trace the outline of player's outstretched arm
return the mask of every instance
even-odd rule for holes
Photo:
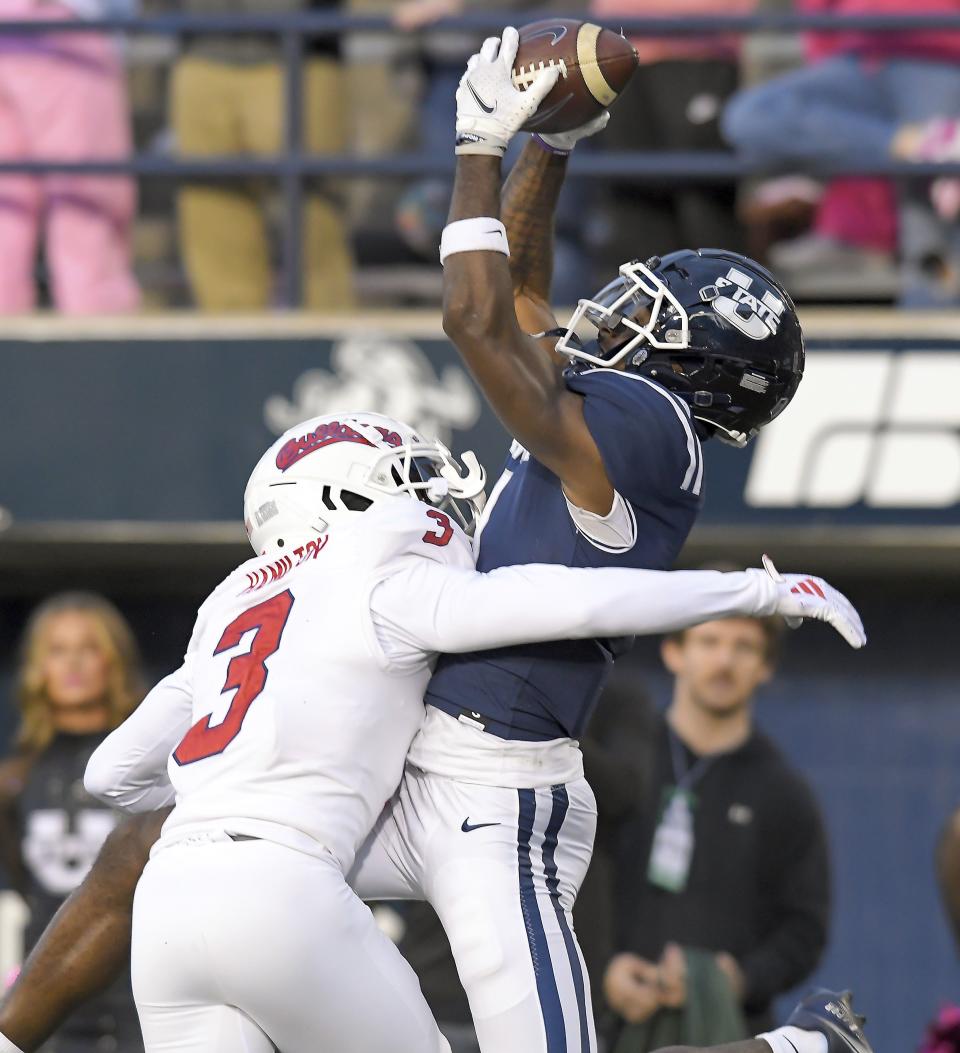
[[[370,600],[378,624],[413,651],[456,653],[551,640],[638,635],[676,631],[702,622],[729,617],[780,616],[821,620],[833,626],[854,649],[864,646],[866,638],[859,615],[846,598],[822,579],[804,575],[779,575],[779,581],[760,568],[741,572],[691,571],[663,572],[614,568],[575,569],[549,565],[506,566],[486,573],[455,569],[419,560],[382,582]],[[410,595],[419,598],[411,608]]]
[[[108,837],[89,874],[56,913],[0,1007],[0,1033],[25,1053],[35,1051],[60,1025],[75,1008],[109,987],[129,961],[132,905],[135,888],[165,818],[170,809],[125,820]]]
[[[457,93],[457,169],[448,225],[444,232],[440,255],[444,265],[444,326],[509,432],[562,479],[569,499],[580,507],[600,515],[609,514],[614,496],[598,449],[583,417],[581,398],[567,390],[553,364],[522,331],[514,309],[514,280],[509,267],[506,232],[500,220],[501,159],[509,140],[535,110],[556,79],[556,70],[547,70],[523,93],[512,85],[512,68],[518,41],[516,30],[506,29],[501,40],[488,38],[479,54],[472,57]]]

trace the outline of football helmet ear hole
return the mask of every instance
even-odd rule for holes
[[[346,490],[341,490],[340,498],[344,506],[350,511],[361,512],[366,511],[373,504],[372,500],[354,492]]]
[[[703,371],[707,364],[706,359],[699,356],[685,355],[681,357],[671,357],[669,360],[674,373],[686,377],[691,377]]]

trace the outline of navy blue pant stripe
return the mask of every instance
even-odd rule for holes
[[[547,1053],[567,1053],[566,1035],[561,1003],[549,951],[549,946],[538,907],[531,860],[530,845],[536,814],[536,801],[535,790],[519,788],[518,849],[519,887],[521,908],[527,935],[545,1029]]]
[[[552,788],[553,805],[550,819],[546,830],[543,848],[543,857],[547,888],[551,898],[565,944],[577,1000],[582,1053],[590,1053],[590,1041],[584,978],[580,959],[573,934],[569,926],[560,900],[559,885],[555,855],[560,830],[568,810],[569,803],[567,791],[564,786],[556,786]]]

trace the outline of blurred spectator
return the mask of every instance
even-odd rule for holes
[[[616,905],[619,952],[605,968],[604,991],[608,1002],[627,1024],[616,1048],[617,1053],[635,1053],[674,1044],[705,1045],[735,1040],[771,1026],[771,1000],[810,975],[826,943],[829,897],[827,848],[820,815],[809,786],[786,762],[773,743],[753,726],[753,696],[773,673],[780,626],[772,620],[732,619],[707,623],[663,640],[663,662],[675,678],[672,705],[655,723],[649,789],[620,829]]]
[[[947,915],[956,946],[960,946],[960,809],[951,815],[944,827],[936,851],[936,869],[942,904]],[[950,1005],[941,1008],[936,1018],[928,1027],[918,1053],[960,1053],[960,1006]]]
[[[718,118],[727,99],[738,87],[740,40],[735,36],[714,33],[703,37],[634,38],[641,64],[628,91],[618,100],[610,125],[600,140],[607,149],[622,151],[709,151],[722,149]],[[736,187],[729,184],[704,185],[693,182],[665,189],[646,182],[611,181],[609,193],[610,220],[605,231],[603,256],[607,265],[618,266],[626,260],[661,255],[679,248],[713,246],[742,251],[743,236],[735,214]],[[744,14],[756,7],[756,0],[591,0],[589,11],[598,18],[639,17],[672,17]]]
[[[878,270],[889,271],[893,266],[897,240],[896,202],[891,181],[883,178],[853,177],[836,179],[819,188],[812,205],[812,213],[801,233],[772,246],[764,246],[761,254],[788,283],[809,275],[823,287],[835,287],[853,272],[879,279]],[[835,54],[844,46],[836,33],[810,32],[803,35],[806,61],[813,64]],[[800,12],[818,13],[824,0],[796,0],[795,5]],[[772,189],[805,177],[771,179],[764,186]]]
[[[942,902],[950,924],[955,943],[960,949],[960,810],[956,810],[944,827],[937,849],[936,867]]]
[[[960,1007],[953,1005],[943,1007],[936,1019],[928,1028],[918,1053],[958,1053],[960,1049]]]
[[[393,6],[392,17],[396,29],[403,34],[427,30],[422,41],[422,53],[428,85],[421,105],[421,141],[424,148],[436,156],[447,157],[452,149],[456,111],[455,94],[465,68],[466,59],[477,46],[482,34],[453,30],[431,30],[433,24],[444,18],[461,16],[473,12],[496,10],[504,12],[505,24],[509,24],[509,14],[537,6],[543,0],[401,0]],[[569,7],[574,8],[582,5],[576,2]]]
[[[519,13],[542,5],[543,0],[401,0],[393,9],[393,23],[403,33],[423,30],[422,53],[426,86],[420,109],[420,149],[439,159],[448,159],[452,154],[455,131],[456,91],[465,69],[466,59],[479,45],[482,34],[459,31],[431,30],[431,26],[440,19],[481,11],[504,11],[504,24],[522,25],[539,17],[535,11],[516,18]],[[447,215],[451,186],[450,179],[440,178],[417,182],[406,191],[397,208],[396,222],[399,233],[409,247],[432,262]],[[574,246],[583,224],[582,201],[573,204],[577,185],[567,182],[558,209],[553,295],[557,302],[575,302],[591,279],[582,270],[582,252]],[[518,136],[508,151],[507,164],[512,163],[526,137]],[[574,0],[564,5],[564,12],[574,14],[584,7],[584,0]]]
[[[62,902],[83,879],[116,821],[116,814],[85,793],[83,775],[89,757],[106,735],[130,713],[142,697],[138,651],[128,624],[110,602],[93,594],[67,593],[53,597],[36,610],[25,630],[18,684],[21,717],[13,755],[0,764],[0,848],[10,880],[24,896],[30,911],[24,950],[29,952]],[[78,1009],[43,1049],[43,1053],[132,1053],[143,1048],[128,974],[101,996]]]
[[[801,272],[824,275],[858,269],[876,269],[891,267],[897,242],[896,200],[890,180],[863,178],[835,179],[826,185],[816,205],[810,231],[798,237],[772,246],[769,252],[770,264],[785,281]]]
[[[285,124],[285,73],[277,34],[199,35],[186,41],[185,53],[175,67],[171,89],[171,120],[178,150],[183,156],[272,155],[283,152]],[[186,185],[179,195],[180,244],[196,303],[206,311],[265,309],[272,302],[273,284],[264,187],[253,180],[247,186],[235,182]],[[353,259],[342,211],[329,182],[310,188],[304,218],[304,303],[312,309],[343,309],[353,306]],[[320,39],[308,42],[309,53],[304,70],[304,151],[327,154],[342,151],[346,138],[345,111],[338,47],[335,41]],[[277,15],[316,8],[338,8],[339,0],[183,0],[182,8],[189,13],[225,16],[243,14]]]
[[[921,161],[949,160],[960,155],[960,97],[960,33],[921,30],[896,33],[849,32],[834,36],[834,53],[815,64],[743,92],[731,102],[723,118],[723,132],[735,147],[758,164],[793,163],[815,168],[819,165],[879,164],[891,159]],[[909,181],[901,192],[899,216],[901,271],[901,303],[907,307],[960,303],[960,226],[938,216],[930,201],[928,181]],[[805,9],[843,14],[960,13],[959,0],[846,0],[806,0]],[[952,211],[948,182],[938,184],[944,214]]]
[[[39,240],[43,238],[52,301],[58,310],[71,314],[130,312],[139,306],[139,291],[130,266],[130,229],[135,209],[135,184],[130,178],[55,174],[43,176],[5,175],[0,178],[0,315],[31,311],[36,302],[35,265]],[[55,33],[26,36],[0,33],[0,158],[7,161],[110,161],[127,159],[132,151],[125,74],[115,40],[97,33]],[[112,0],[0,0],[0,21],[22,19],[61,21],[105,16],[120,4]]]

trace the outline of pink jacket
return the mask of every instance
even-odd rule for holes
[[[89,10],[92,14],[96,5],[93,0],[0,0],[0,53],[39,54],[56,57],[70,64],[113,77],[121,77],[122,71],[116,40],[108,36],[96,33],[60,33],[22,35],[2,32],[3,21],[30,20],[42,20],[59,21],[76,20],[80,9]]]
[[[680,18],[687,16],[731,15],[751,13],[757,5],[757,0],[591,0],[589,8],[591,14],[604,19],[653,17]],[[669,59],[686,59],[690,60],[716,58],[734,61],[739,57],[740,36],[731,34],[713,34],[703,37],[631,37],[642,63],[648,63]]]
[[[819,59],[839,52],[856,54],[869,59],[881,60],[894,57],[927,59],[935,61],[960,62],[960,32],[948,32],[937,30],[919,31],[883,33],[855,32],[832,34],[809,34],[807,39],[808,55],[811,59]],[[931,14],[960,14],[960,0],[796,0],[799,10],[810,12],[830,12],[845,15]]]

